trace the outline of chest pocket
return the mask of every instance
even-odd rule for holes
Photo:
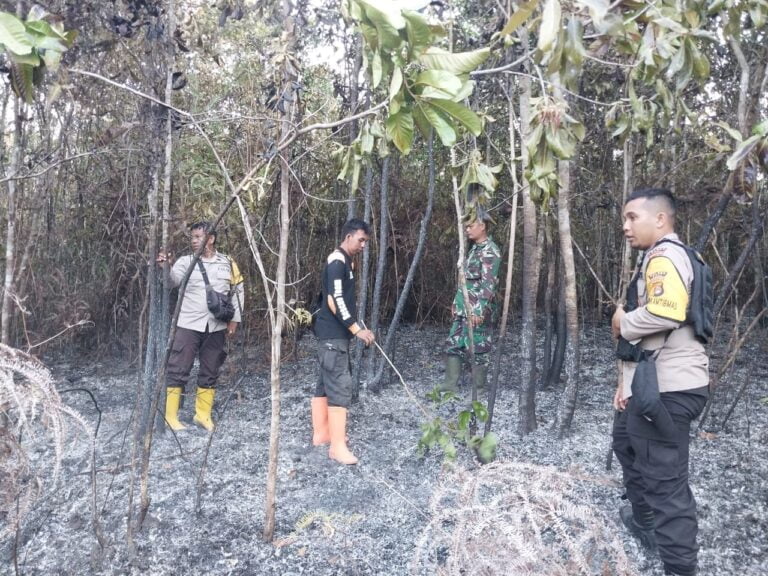
[[[475,281],[480,280],[482,276],[482,261],[476,258],[472,258],[467,264],[465,274],[465,279]]]
[[[214,269],[214,275],[218,283],[224,283],[229,288],[231,272],[229,266],[225,264],[217,264]]]

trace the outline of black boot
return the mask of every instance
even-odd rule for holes
[[[639,539],[643,547],[652,552],[656,551],[657,545],[654,530],[654,515],[652,510],[647,510],[639,511],[631,505],[625,505],[620,508],[620,518],[632,535]]]

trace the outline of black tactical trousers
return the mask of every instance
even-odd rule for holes
[[[328,406],[348,408],[351,404],[353,389],[353,383],[351,375],[348,340],[330,339],[332,340],[319,340],[317,350],[319,365],[319,375],[315,393],[316,397],[328,396]]]
[[[696,503],[688,483],[689,441],[690,424],[701,412],[706,402],[706,396],[682,392],[672,392],[660,394],[663,406],[669,413],[676,426],[673,437],[666,436],[658,431],[654,424],[632,410],[631,398],[625,411],[617,413],[613,429],[613,449],[622,467],[627,497],[637,511],[653,510],[655,518],[655,531],[660,557],[666,569],[685,576],[692,575],[696,572],[698,547],[696,537],[698,528],[696,516]]]

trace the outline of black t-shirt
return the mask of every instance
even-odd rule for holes
[[[352,260],[341,248],[337,248],[328,258],[322,273],[322,302],[314,328],[315,334],[321,340],[335,339],[349,339],[353,337],[350,327],[356,323],[356,294]],[[329,294],[332,300],[334,311],[329,305]]]

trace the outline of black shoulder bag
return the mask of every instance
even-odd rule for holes
[[[220,293],[215,291],[210,283],[204,266],[201,260],[198,259],[197,263],[203,277],[206,289],[206,298],[208,309],[218,321],[227,322],[231,321],[234,316],[235,311],[232,299],[231,290],[227,293]]]

